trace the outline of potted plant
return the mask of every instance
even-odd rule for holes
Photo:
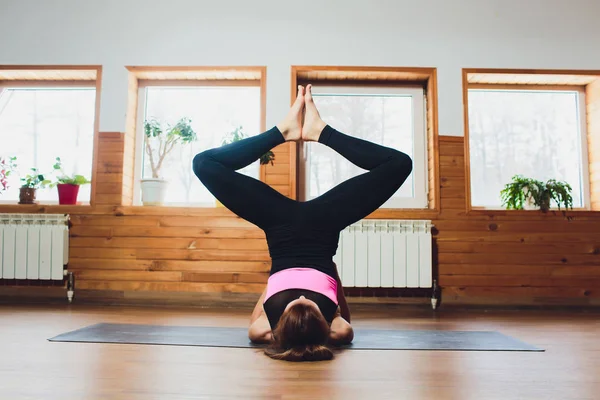
[[[60,157],[56,157],[56,162],[53,167],[55,172],[59,173],[56,179],[56,182],[51,183],[49,187],[57,187],[59,200],[59,204],[64,205],[73,205],[77,203],[79,188],[82,185],[91,183],[88,179],[81,175],[67,175],[62,168],[62,162]]]
[[[547,212],[550,208],[552,200],[556,202],[560,211],[562,205],[566,209],[572,208],[573,204],[573,199],[571,195],[572,188],[568,183],[551,179],[544,183],[544,182],[519,175],[514,175],[510,183],[505,186],[501,193],[502,204],[508,209],[524,209],[526,205],[532,205],[540,208],[543,212]]]
[[[243,139],[247,137],[243,131],[243,127],[239,126],[229,133],[224,137],[222,142],[222,146],[230,144],[238,141]],[[272,166],[275,159],[275,156],[273,152],[269,150],[267,153],[263,154],[260,158],[260,164],[263,165],[271,163]]]
[[[152,178],[145,178],[141,180],[142,192],[142,200],[145,205],[161,205],[164,201],[167,183],[161,176],[160,171],[169,153],[173,150],[175,145],[179,143],[184,144],[188,144],[196,140],[197,136],[195,131],[191,128],[191,120],[188,118],[182,118],[174,125],[167,125],[165,128],[159,121],[152,119],[145,121],[144,125],[145,139],[145,152],[148,158],[152,173]]]
[[[9,188],[8,180],[10,176],[16,169],[16,157],[10,157],[8,158],[0,157],[0,195]]]
[[[263,154],[260,158],[260,164],[263,165],[269,164],[274,165],[275,156],[273,152],[270,149],[267,153]]]
[[[247,137],[243,131],[243,127],[239,126],[229,133],[223,138],[222,145],[223,146],[236,142],[243,139]],[[272,166],[275,159],[275,154],[270,150],[262,155],[259,160],[261,165],[265,165],[271,163]],[[216,200],[216,205],[219,207],[223,207],[223,205],[220,201]]]
[[[45,179],[44,175],[40,173],[36,168],[31,168],[31,174],[28,174],[20,179],[22,184],[20,189],[19,204],[36,204],[36,197],[37,189],[44,188],[52,182],[49,180]]]

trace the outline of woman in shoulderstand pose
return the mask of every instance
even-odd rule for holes
[[[193,171],[211,193],[231,211],[264,230],[272,260],[272,265],[267,285],[252,314],[248,337],[254,342],[271,344],[264,352],[272,358],[293,361],[313,361],[330,359],[334,356],[328,345],[349,344],[354,335],[350,322],[350,315],[333,257],[336,253],[340,231],[375,211],[397,191],[412,171],[412,161],[408,155],[396,150],[346,135],[333,129],[322,120],[312,98],[311,85],[306,87],[298,86],[298,96],[286,118],[278,125],[259,135],[200,153],[193,160]],[[263,154],[285,141],[316,141],[329,147],[368,172],[345,181],[319,197],[306,202],[299,202],[286,197],[264,183],[236,172],[255,161]]]

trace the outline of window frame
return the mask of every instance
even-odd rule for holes
[[[160,66],[125,66],[129,73],[129,92],[127,110],[126,126],[124,138],[124,158],[131,157],[132,162],[125,164],[124,171],[121,206],[133,209],[144,209],[148,212],[155,210],[172,215],[184,214],[208,211],[213,212],[223,212],[228,215],[231,213],[227,208],[204,204],[165,204],[161,206],[148,206],[142,204],[140,181],[142,174],[142,164],[143,148],[138,143],[143,144],[143,136],[140,132],[143,126],[143,119],[145,103],[145,91],[139,88],[151,86],[165,86],[169,87],[182,86],[192,86],[196,87],[205,86],[247,86],[258,87],[260,91],[260,129],[264,132],[266,124],[266,66],[176,66],[172,67]],[[266,182],[266,165],[260,165],[259,180]]]
[[[468,87],[469,94],[472,91],[519,92],[569,92],[578,94],[578,100],[577,109],[579,116],[579,125],[580,142],[578,146],[578,150],[580,154],[582,178],[582,183],[583,207],[573,208],[573,210],[590,210],[590,188],[587,131],[586,104],[586,96],[585,89],[579,86],[532,85],[512,85],[490,84],[473,84]],[[501,207],[495,208],[484,206],[476,206],[472,205],[472,200],[469,196],[469,201],[473,210],[505,210]],[[469,151],[469,164],[471,164],[470,153]],[[468,192],[471,193],[471,187]]]
[[[344,84],[336,85],[326,84],[322,85],[316,84],[313,88],[313,94],[318,95],[326,94],[337,95],[361,95],[402,96],[411,97],[413,101],[413,139],[413,167],[414,197],[390,199],[382,209],[417,209],[428,210],[428,199],[429,183],[427,177],[427,111],[425,89],[421,86],[413,85],[371,86]],[[299,196],[302,201],[308,201],[315,197],[307,197],[310,173],[310,164],[309,160],[310,154],[307,149],[307,144],[303,143],[303,155],[298,164],[300,178],[298,184]]]
[[[64,208],[64,207],[73,208],[94,206],[96,195],[96,185],[98,150],[100,96],[101,94],[101,72],[102,70],[100,66],[84,66],[80,67],[74,66],[33,66],[29,67],[15,66],[3,66],[0,70],[17,70],[25,73],[29,72],[42,71],[62,70],[67,71],[86,71],[93,70],[97,73],[95,80],[71,79],[60,80],[40,78],[5,80],[0,79],[0,96],[6,89],[59,89],[64,88],[77,89],[92,88],[95,90],[93,135],[92,162],[90,197],[89,202],[79,202],[75,205],[61,206],[58,201],[45,201],[36,203],[33,207],[37,207],[45,205]],[[7,200],[0,198],[0,207],[4,208],[15,205],[19,209],[24,208],[31,208],[33,205],[24,205],[18,204],[13,200]]]
[[[202,88],[219,86],[224,87],[256,87],[260,89],[260,82],[247,82],[235,83],[235,81],[189,81],[175,81],[167,80],[163,81],[151,80],[140,80],[138,86],[138,93],[137,116],[135,138],[135,154],[133,198],[133,206],[143,206],[141,195],[141,181],[143,173],[144,141],[144,134],[143,129],[145,116],[147,88],[161,87],[168,88],[180,87],[193,88]],[[162,207],[177,208],[185,207],[194,208],[214,208],[206,203],[164,203]],[[262,172],[263,166],[260,164],[259,173],[259,180],[263,174]]]
[[[437,67],[375,66],[307,65],[291,65],[290,95],[290,105],[294,103],[297,95],[298,85],[305,85],[309,84],[328,85],[376,86],[391,87],[411,85],[418,85],[425,90],[427,101],[426,115],[428,162],[427,178],[429,191],[428,196],[428,209],[378,209],[364,219],[439,219],[442,210],[441,199],[440,154],[440,138],[438,130],[438,98]],[[302,146],[297,146],[295,142],[290,142],[290,180],[291,198],[297,199],[299,174],[298,162],[302,155]]]
[[[467,215],[476,216],[484,216],[490,218],[515,215],[548,218],[564,218],[566,212],[580,216],[596,216],[600,211],[592,207],[591,196],[589,137],[590,117],[587,113],[589,104],[588,88],[600,80],[600,71],[594,70],[492,69],[480,68],[463,68],[463,124],[464,134],[463,138],[465,179],[465,211]],[[522,210],[513,210],[473,207],[471,201],[471,175],[469,139],[469,89],[486,88],[502,89],[531,90],[538,88],[545,90],[559,90],[578,91],[586,96],[579,96],[580,101],[579,107],[581,125],[585,125],[585,131],[581,131],[581,140],[586,142],[587,152],[582,152],[582,159],[587,161],[584,166],[584,181],[588,181],[584,189],[584,196],[586,196],[587,208],[575,208],[571,210],[562,210],[553,209],[545,213],[540,213],[540,209]],[[470,75],[477,77],[474,82],[470,81]],[[580,144],[580,152],[584,145]]]

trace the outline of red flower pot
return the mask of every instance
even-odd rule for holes
[[[77,202],[77,198],[79,189],[79,185],[65,184],[59,184],[57,185],[59,200],[59,204],[64,205],[75,205]]]

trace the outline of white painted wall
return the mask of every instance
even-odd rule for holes
[[[462,67],[542,68],[600,69],[600,53],[597,46],[600,35],[600,0],[306,0],[302,1],[266,0],[0,0],[0,64],[102,64],[104,68],[100,129],[106,131],[123,131],[125,127],[127,80],[125,65],[267,65],[268,71],[267,123],[273,126],[284,114],[290,102],[290,65],[308,65],[434,66],[438,68],[440,135],[463,135],[461,76]]]

